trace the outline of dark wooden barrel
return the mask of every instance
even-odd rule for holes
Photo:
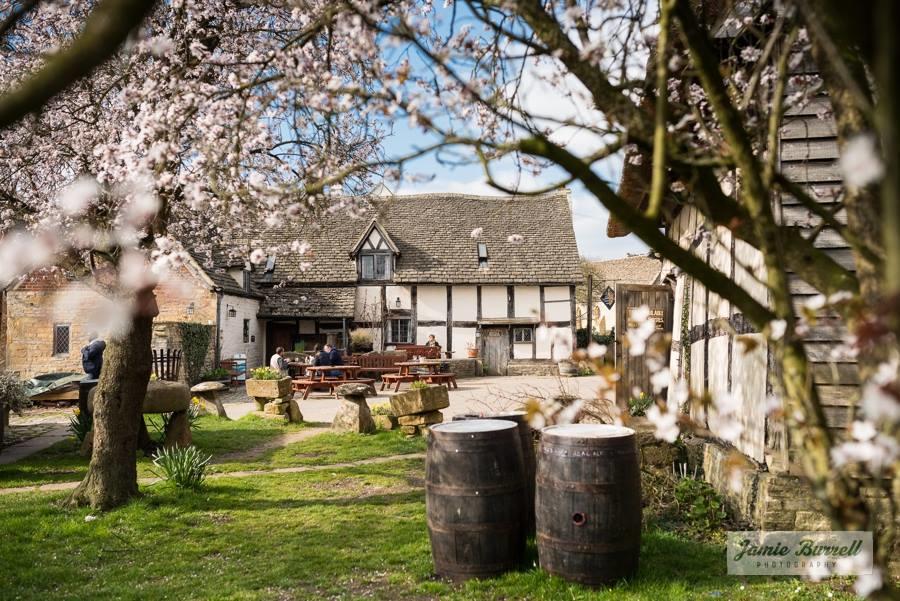
[[[426,462],[426,513],[435,571],[438,575],[456,580],[497,575],[517,567],[523,560],[526,536],[524,507],[520,500],[525,493],[524,467],[516,424],[506,421],[480,419],[451,422],[431,427]]]
[[[638,454],[634,430],[622,427],[594,424],[572,424],[547,427],[541,430],[536,483],[536,538],[541,569],[568,580],[594,586],[611,584],[634,576],[638,568],[641,527],[641,492]]]
[[[532,536],[535,532],[535,490],[536,460],[533,431],[528,423],[525,411],[511,411],[507,412],[487,413],[482,416],[475,414],[462,414],[453,417],[453,421],[477,419],[495,419],[515,422],[518,427],[519,438],[522,449],[525,470],[526,486],[525,504],[527,533]]]

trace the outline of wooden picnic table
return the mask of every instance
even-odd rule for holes
[[[395,384],[395,392],[399,391],[400,384],[404,382],[412,382],[421,379],[432,384],[446,384],[454,388],[458,388],[456,381],[456,375],[450,372],[442,373],[440,368],[447,362],[437,359],[401,362],[394,364],[401,370],[394,374],[386,374],[382,375],[382,382],[381,391],[387,386]],[[413,367],[426,367],[427,373],[410,372]]]
[[[342,365],[338,366],[306,366],[306,379],[293,379],[291,388],[296,392],[303,392],[302,398],[307,399],[313,388],[327,388],[331,394],[336,396],[336,388],[345,383],[361,383],[373,385],[375,379],[367,378],[359,378],[358,373],[362,367],[358,365]],[[340,376],[328,376],[328,372],[339,372]]]
[[[420,361],[414,361],[398,362],[394,364],[400,368],[400,375],[410,375],[410,368],[417,367],[424,367],[428,369],[429,373],[435,374],[440,372],[441,365],[447,362],[438,360],[437,360],[424,360]]]
[[[310,380],[325,380],[327,377],[336,380],[344,381],[357,379],[358,372],[361,369],[359,365],[354,365],[325,366],[306,366],[306,372]],[[327,376],[328,372],[340,372],[340,376]]]

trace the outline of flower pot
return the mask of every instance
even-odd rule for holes
[[[470,358],[477,358],[478,356],[478,349],[476,348],[469,348],[471,349],[467,349],[467,357]]]
[[[246,387],[247,395],[254,398],[273,399],[285,397],[291,392],[291,377],[284,377],[277,380],[264,380],[250,379],[246,380]]]

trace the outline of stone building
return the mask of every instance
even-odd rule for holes
[[[88,280],[75,278],[56,268],[34,272],[0,291],[0,369],[15,372],[25,378],[44,373],[81,371],[81,350],[91,333],[99,331],[108,311],[114,310],[109,301]],[[219,359],[241,354],[246,356],[251,366],[262,362],[262,337],[256,318],[262,296],[241,286],[224,271],[189,260],[178,272],[161,283],[155,290],[160,313],[154,321],[153,349],[181,348],[177,324],[187,322],[206,324],[215,331],[207,360],[207,369],[216,365]]]
[[[264,266],[253,270],[253,286],[266,297],[259,310],[267,356],[277,346],[299,349],[326,342],[346,347],[353,328],[370,332],[375,350],[406,343],[424,344],[432,333],[444,351],[465,358],[468,348],[478,349],[487,373],[500,374],[547,371],[554,361],[569,355],[575,338],[575,288],[582,280],[567,191],[537,196],[488,197],[448,194],[373,197],[356,209],[357,218],[342,210],[323,216],[316,224],[288,223],[263,233],[267,244],[304,240],[310,243],[312,256],[271,256]]]

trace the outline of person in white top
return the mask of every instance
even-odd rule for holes
[[[284,347],[278,347],[275,352],[270,359],[270,368],[274,370],[278,371],[282,374],[286,374],[286,369],[285,360],[283,356],[284,352]]]

